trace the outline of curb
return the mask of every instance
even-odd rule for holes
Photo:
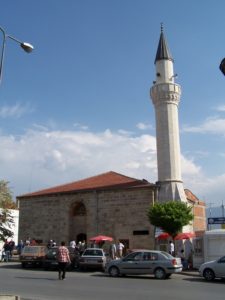
[[[183,271],[179,274],[184,275],[197,277],[200,277],[200,273],[199,275],[198,271]]]

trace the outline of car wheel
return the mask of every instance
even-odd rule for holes
[[[120,273],[118,268],[114,266],[113,266],[111,267],[110,267],[109,271],[109,275],[113,277],[118,277]]]
[[[214,272],[210,269],[205,269],[203,273],[203,278],[204,276],[205,280],[210,281],[214,280],[215,276]]]
[[[165,279],[166,278],[166,274],[164,270],[162,268],[158,268],[154,271],[154,275],[156,279]]]

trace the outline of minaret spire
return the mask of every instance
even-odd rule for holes
[[[173,61],[173,59],[168,46],[164,35],[163,29],[163,23],[161,23],[161,32],[158,47],[155,59],[155,64],[156,62],[156,61],[164,59],[171,60]]]
[[[173,64],[173,59],[170,53],[163,31],[163,25],[161,22],[161,30],[160,37],[155,60],[156,75],[156,79],[150,91],[151,98],[155,108],[156,128],[157,153],[158,171],[158,183],[160,187],[158,196],[160,201],[162,202],[174,200],[182,201],[186,201],[186,198],[181,177],[180,154],[179,126],[178,117],[178,106],[181,94],[181,89],[179,85],[174,82],[176,75],[174,75]]]

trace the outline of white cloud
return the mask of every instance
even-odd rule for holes
[[[17,103],[11,106],[5,105],[4,105],[0,107],[0,118],[19,118],[24,115],[28,113],[32,113],[34,110],[34,108],[28,103],[27,103],[24,105],[21,104],[21,103]]]
[[[102,132],[96,133],[89,131],[57,131],[43,130],[40,126],[41,130],[30,130],[20,137],[11,135],[7,136],[0,133],[0,146],[1,150],[0,163],[1,167],[0,172],[0,178],[9,181],[13,189],[14,195],[17,195],[73,181],[106,172],[111,170],[129,176],[141,179],[144,178],[153,183],[157,180],[156,143],[154,136],[146,135],[135,136],[119,132],[113,132],[108,129]],[[225,179],[225,173],[214,179],[207,178],[202,172],[201,167],[196,165],[194,161],[182,156],[182,161],[183,179],[185,187],[193,191],[200,198],[213,196],[212,200],[216,200],[215,194],[222,197],[224,193],[223,183]]]
[[[221,105],[215,108],[215,109],[221,112],[225,112],[225,105]]]
[[[88,130],[88,126],[86,125],[85,125],[78,123],[74,123],[73,126],[78,129],[83,130]]]
[[[112,170],[119,172],[126,175],[138,178],[148,177],[152,181],[156,181],[156,159],[155,138],[147,135],[137,136],[133,137],[127,134],[112,131],[108,129],[102,132],[97,133],[76,131],[49,131],[44,127],[36,126],[42,130],[30,130],[20,137],[0,135],[0,142],[1,153],[0,160],[0,177],[9,180],[14,187],[16,195],[30,191],[72,181]]]
[[[216,117],[212,118],[209,118],[204,122],[198,126],[190,126],[192,127],[187,126],[187,125],[183,127],[182,131],[185,132],[204,133],[217,134],[221,134],[225,136],[225,119],[221,118],[217,118]]]
[[[136,125],[137,128],[141,130],[146,130],[151,129],[154,127],[150,124],[148,123],[144,123],[140,122]]]

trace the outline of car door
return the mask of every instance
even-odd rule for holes
[[[159,263],[158,262],[159,258],[157,253],[151,252],[144,252],[143,255],[143,259],[141,265],[142,263],[142,274],[151,274],[155,271],[154,270]]]
[[[221,277],[225,277],[225,256],[222,257],[216,262],[215,266],[214,270],[215,269],[216,276]]]
[[[142,266],[141,263],[143,259],[143,252],[141,252],[137,251],[139,252],[134,252],[130,254],[123,258],[119,266],[121,274],[143,274],[142,270]]]

